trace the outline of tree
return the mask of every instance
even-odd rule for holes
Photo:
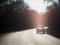
[[[47,10],[49,10],[48,14],[49,16],[49,24],[48,24],[50,27],[50,29],[48,29],[47,33],[59,38],[60,38],[60,19],[59,21],[60,17],[60,0],[57,1],[57,2],[53,0],[51,5],[49,6],[47,6]],[[48,3],[50,2],[46,0]]]
[[[28,8],[29,10],[29,6],[25,3],[24,2],[23,0],[8,0],[3,2],[2,0],[2,3],[0,5],[0,15],[1,13],[0,18],[2,16],[1,20],[0,21],[1,21],[0,26],[1,27],[0,30],[1,30],[0,33],[4,33],[14,31],[21,29],[26,29],[26,27],[27,29],[26,24],[28,25],[29,24],[24,22],[26,22],[26,12],[29,12]],[[20,27],[20,28],[19,29],[19,27]]]

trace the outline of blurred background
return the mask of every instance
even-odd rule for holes
[[[52,35],[56,37],[60,37],[60,0],[0,0],[0,34],[2,34],[16,31],[22,31],[23,30],[36,28],[38,25],[45,25],[50,27],[47,29],[47,33]]]

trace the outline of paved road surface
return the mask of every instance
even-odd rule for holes
[[[60,45],[60,39],[58,39],[54,37],[50,36],[52,35],[44,34],[36,34],[36,29],[30,29],[28,30],[17,32],[10,33],[8,34],[3,35],[5,36],[0,37],[0,45]]]

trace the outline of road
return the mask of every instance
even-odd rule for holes
[[[58,39],[50,35],[46,34],[38,34],[36,33],[36,29],[31,29],[22,31],[15,32],[11,32],[13,33],[6,34],[0,37],[0,45],[60,45],[60,39]]]

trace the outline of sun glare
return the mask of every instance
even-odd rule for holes
[[[30,7],[32,9],[36,10],[37,12],[42,13],[46,12],[46,8],[47,4],[46,3],[45,5],[43,0],[25,0],[25,1]]]

